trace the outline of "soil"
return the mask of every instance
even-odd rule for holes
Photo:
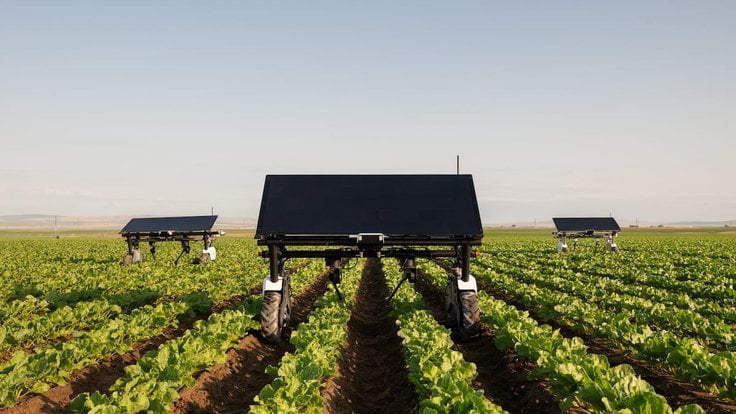
[[[672,374],[636,358],[626,351],[620,349],[601,339],[593,337],[583,332],[575,331],[566,326],[542,319],[535,312],[502,292],[490,288],[479,282],[479,288],[519,309],[528,311],[531,317],[541,323],[546,323],[554,329],[559,329],[562,334],[567,337],[579,336],[589,348],[589,352],[606,356],[612,366],[623,364],[631,365],[639,376],[653,386],[656,392],[664,397],[673,408],[688,404],[698,404],[708,413],[720,414],[725,413],[736,413],[736,402],[725,400],[698,388],[692,384],[678,379]]]
[[[386,300],[390,293],[378,259],[368,259],[356,294],[356,298],[347,327],[347,341],[343,344],[338,362],[338,377],[328,380],[323,392],[325,413],[407,413],[416,412],[418,397],[409,379],[396,320],[390,316],[391,305]]]
[[[491,329],[486,324],[481,324],[481,332],[477,337],[469,340],[462,341],[453,336],[455,343],[453,349],[461,353],[466,361],[473,362],[476,366],[478,375],[472,385],[477,389],[482,390],[487,398],[511,413],[561,413],[556,398],[549,392],[549,384],[543,381],[531,381],[527,379],[535,366],[518,358],[512,353],[498,350],[495,345],[495,338]],[[446,318],[444,293],[437,290],[419,273],[415,287],[422,296],[426,305],[440,324],[445,324]]]
[[[264,372],[269,365],[277,366],[280,360],[286,352],[291,352],[295,349],[288,341],[293,329],[305,321],[314,308],[314,302],[326,291],[328,283],[327,274],[323,274],[315,282],[300,295],[292,299],[292,311],[290,327],[285,328],[281,342],[274,346],[264,342],[258,330],[253,331],[241,340],[236,348],[228,351],[226,363],[217,364],[197,377],[195,386],[180,390],[180,399],[169,408],[172,413],[227,413],[244,412],[264,386],[272,382],[273,377]]]

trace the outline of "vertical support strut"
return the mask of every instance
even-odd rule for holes
[[[461,262],[462,270],[461,277],[463,282],[468,282],[470,274],[470,267],[471,249],[469,244],[463,243],[461,247],[462,263]]]
[[[393,297],[401,286],[405,281],[409,281],[411,283],[415,283],[417,276],[416,266],[414,257],[406,257],[401,263],[402,275],[401,279],[397,285],[393,290],[387,299],[387,302],[390,302]]]
[[[411,283],[415,283],[417,278],[417,273],[415,259],[414,257],[408,257],[403,261],[402,266],[403,278],[407,279]]]
[[[281,257],[279,246],[272,244],[268,246],[269,252],[270,278],[273,283],[277,283],[280,274],[282,265],[280,255]]]
[[[329,274],[329,278],[334,287],[339,300],[343,302],[343,297],[337,285],[341,282],[342,276],[342,267],[343,263],[341,258],[329,258],[329,257],[325,259],[326,265],[330,267]]]
[[[182,256],[182,255],[191,253],[190,252],[190,247],[189,240],[187,239],[183,239],[182,241],[181,239],[182,250],[181,252],[175,260],[174,263],[177,266],[178,262]]]

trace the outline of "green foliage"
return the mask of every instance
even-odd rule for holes
[[[641,356],[673,372],[680,377],[727,398],[736,399],[736,353],[729,351],[712,353],[707,346],[696,338],[683,337],[663,329],[653,329],[647,324],[638,324],[629,311],[623,310],[618,312],[602,309],[595,304],[566,293],[517,281],[513,276],[506,276],[493,271],[478,270],[476,276],[516,298],[520,302],[532,307],[539,314],[587,333],[604,338],[625,348],[634,350]]]
[[[464,360],[460,353],[451,349],[453,345],[449,330],[438,324],[430,312],[426,310],[419,294],[410,288],[404,287],[398,291],[394,297],[394,314],[400,327],[399,334],[403,340],[405,354],[409,371],[409,380],[414,384],[421,399],[419,407],[421,413],[501,413],[505,412],[502,408],[487,400],[481,391],[474,390],[470,385],[477,374],[475,365]],[[384,270],[389,284],[397,285],[402,275],[398,266],[394,261],[384,261]]]
[[[258,329],[258,323],[252,319],[254,315],[246,310],[253,307],[244,302],[238,308],[211,315],[208,320],[195,322],[194,327],[182,336],[163,344],[155,351],[148,353],[139,360],[137,364],[126,367],[126,375],[118,380],[111,388],[114,392],[108,396],[98,392],[80,394],[71,402],[70,407],[74,412],[131,412],[145,411],[155,413],[165,413],[168,405],[179,398],[178,389],[185,386],[192,386],[194,382],[193,374],[226,359],[226,351],[251,329]]]
[[[218,363],[226,362],[226,351],[233,347],[250,329],[257,329],[261,326],[253,318],[260,311],[261,297],[248,297],[236,307],[211,315],[208,319],[195,322],[193,328],[180,337],[168,341],[159,346],[157,350],[149,352],[140,359],[137,364],[126,367],[126,375],[118,380],[110,389],[112,393],[108,396],[99,392],[79,394],[70,404],[72,411],[80,413],[93,412],[133,412],[144,411],[152,413],[166,413],[168,406],[179,398],[178,390],[183,387],[192,386],[196,383],[193,375]],[[324,266],[317,266],[313,263],[306,263],[295,277],[298,281],[294,293],[298,294],[314,280]],[[182,300],[192,309],[204,310],[212,307],[212,300],[200,291],[182,296]]]
[[[272,383],[264,387],[254,401],[250,408],[250,413],[323,413],[323,403],[320,390],[326,379],[337,375],[336,362],[340,352],[340,346],[345,340],[347,335],[345,329],[353,302],[353,297],[356,292],[362,266],[355,266],[344,271],[340,289],[346,301],[340,301],[335,293],[329,292],[317,301],[317,309],[310,314],[307,322],[302,324],[292,333],[290,341],[295,347],[295,352],[284,355],[278,367],[269,367],[266,372],[276,376]]]
[[[177,317],[186,313],[189,309],[186,303],[176,301],[138,309],[127,315],[121,315],[117,318],[109,321],[97,330],[82,333],[73,339],[45,348],[37,349],[35,353],[29,354],[19,350],[10,361],[0,365],[0,405],[13,406],[18,398],[29,393],[40,393],[46,391],[53,384],[63,384],[66,378],[75,370],[95,362],[112,353],[125,353],[136,341],[159,334],[166,328],[177,324]]]
[[[547,325],[540,325],[525,312],[520,311],[503,301],[490,297],[484,292],[479,292],[481,319],[494,330],[496,337],[496,346],[500,349],[510,349],[523,358],[536,363],[536,367],[532,374],[533,378],[546,378],[552,387],[552,391],[560,400],[560,409],[567,410],[576,407],[599,413],[621,412],[644,413],[673,413],[664,398],[655,392],[651,385],[637,376],[630,366],[622,365],[611,367],[605,356],[588,353],[583,341],[578,337],[567,338]],[[436,267],[424,265],[421,269],[434,280],[438,280],[443,271]],[[684,406],[684,412],[698,412],[699,406]]]
[[[0,406],[12,406],[21,397],[30,393],[41,393],[56,384],[62,384],[73,371],[94,363],[112,354],[128,352],[136,342],[162,333],[164,329],[177,325],[181,319],[208,313],[216,302],[241,294],[258,285],[267,271],[265,264],[256,255],[257,248],[252,240],[218,240],[222,260],[212,264],[195,266],[182,263],[174,267],[166,256],[176,257],[174,243],[164,244],[159,250],[159,260],[132,266],[120,266],[117,261],[125,248],[124,242],[117,240],[24,240],[14,242],[0,241],[2,270],[0,297],[0,350],[13,353],[6,362],[0,364]],[[60,336],[69,336],[63,341],[47,344]],[[21,348],[36,346],[31,354]],[[19,292],[30,293],[30,296],[18,296]]]

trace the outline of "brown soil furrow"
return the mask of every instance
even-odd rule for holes
[[[475,364],[477,369],[478,375],[472,385],[483,391],[487,398],[511,413],[560,413],[559,403],[549,391],[549,385],[543,381],[532,381],[527,378],[535,366],[522,360],[511,352],[498,350],[495,345],[495,338],[491,329],[482,323],[480,336],[466,341],[460,341],[454,335],[455,344],[454,349],[462,354],[464,359]],[[444,324],[446,319],[444,304],[445,299],[444,294],[428,283],[421,273],[415,286],[423,297],[425,303],[439,323]]]
[[[707,413],[736,413],[736,402],[725,400],[698,388],[694,385],[685,381],[678,379],[672,374],[634,357],[627,351],[619,349],[602,339],[594,337],[583,332],[576,331],[567,326],[539,317],[534,310],[515,300],[510,296],[489,287],[480,282],[478,287],[493,296],[515,306],[517,309],[528,311],[530,316],[541,323],[546,323],[554,329],[559,329],[562,334],[567,337],[577,336],[584,340],[590,352],[606,356],[612,366],[623,364],[631,365],[639,376],[653,386],[656,392],[666,398],[670,406],[674,408],[688,404],[699,404]]]
[[[378,259],[368,259],[361,278],[355,301],[347,327],[347,339],[341,350],[341,357],[338,362],[339,376],[329,380],[323,393],[325,413],[403,413],[416,412],[418,400],[414,387],[409,381],[401,341],[395,321],[389,314],[391,307],[386,298],[390,293]]]
[[[292,299],[291,327],[286,327],[281,343],[275,346],[269,345],[262,341],[259,331],[255,331],[241,339],[237,347],[228,351],[226,363],[217,364],[199,375],[195,386],[181,390],[179,399],[169,409],[174,413],[239,413],[247,411],[254,398],[274,378],[264,372],[269,365],[276,366],[285,353],[295,350],[288,340],[293,328],[305,321],[314,308],[314,302],[327,290],[328,280],[326,273],[318,278],[304,293]]]

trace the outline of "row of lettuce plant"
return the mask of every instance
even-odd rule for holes
[[[723,300],[713,300],[713,293],[703,297],[693,296],[693,292],[702,293],[703,289],[722,290],[716,286],[724,286],[730,290],[733,285],[732,281],[723,285],[712,275],[700,274],[700,281],[705,285],[697,289],[674,289],[670,286],[673,278],[676,282],[678,275],[662,269],[656,271],[664,273],[669,281],[664,285],[652,283],[641,269],[624,267],[614,258],[609,257],[605,263],[601,258],[591,255],[585,256],[585,260],[570,259],[569,257],[550,257],[549,252],[546,256],[530,255],[526,257],[513,256],[501,258],[495,257],[491,260],[484,258],[484,263],[489,267],[502,269],[505,265],[513,267],[521,267],[530,271],[543,269],[547,273],[569,280],[589,284],[606,291],[623,295],[651,299],[660,304],[678,308],[688,313],[697,313],[707,318],[716,317],[725,322],[736,322],[736,304]]]
[[[682,338],[666,330],[653,330],[650,326],[633,323],[628,312],[613,312],[599,308],[595,305],[571,295],[518,282],[514,274],[508,275],[473,266],[477,277],[491,287],[508,295],[531,309],[542,318],[556,321],[573,329],[603,338],[626,349],[633,350],[641,357],[708,391],[730,399],[736,398],[736,356],[733,352],[725,351],[711,353],[708,348],[691,338]]]
[[[546,378],[550,383],[553,392],[559,399],[561,409],[568,410],[575,407],[598,413],[632,412],[673,413],[664,397],[656,393],[651,385],[636,375],[632,367],[624,364],[612,367],[605,356],[588,353],[583,341],[578,337],[567,338],[547,325],[540,325],[525,312],[519,311],[511,305],[491,297],[481,291],[479,297],[481,320],[494,330],[496,346],[500,349],[512,349],[518,356],[536,363],[532,378]],[[433,264],[426,263],[421,265],[422,272],[438,287],[442,286],[445,272]],[[705,413],[700,406],[687,405],[678,408],[674,413]]]
[[[13,406],[19,398],[29,393],[43,393],[54,384],[64,384],[67,377],[75,370],[96,362],[113,353],[123,353],[129,351],[135,342],[153,336],[161,334],[165,329],[178,324],[178,318],[194,310],[190,300],[202,301],[190,294],[186,299],[160,304],[155,306],[147,305],[128,314],[120,315],[100,328],[92,331],[82,333],[77,337],[65,342],[39,349],[30,354],[23,351],[17,351],[10,360],[0,365],[0,406]]]
[[[589,303],[595,304],[600,308],[628,314],[630,319],[636,323],[650,325],[662,329],[667,329],[676,334],[694,338],[704,345],[723,350],[730,350],[735,348],[733,327],[716,316],[706,317],[692,310],[686,310],[673,307],[657,302],[657,297],[644,298],[631,295],[623,295],[609,289],[607,283],[595,277],[588,277],[578,274],[565,274],[559,277],[559,272],[554,269],[549,269],[543,273],[535,268],[525,267],[514,267],[488,261],[484,259],[481,263],[484,267],[495,270],[499,273],[513,274],[518,281],[577,297]]]
[[[518,265],[531,262],[539,263],[545,268],[558,268],[588,274],[595,274],[623,282],[624,284],[659,289],[672,293],[685,294],[695,302],[706,304],[716,299],[723,304],[731,308],[736,305],[736,292],[732,287],[736,282],[736,267],[732,258],[736,253],[733,244],[728,243],[728,239],[707,237],[699,238],[672,237],[664,239],[640,239],[628,241],[625,249],[621,249],[617,255],[606,255],[591,251],[575,251],[565,255],[557,255],[548,241],[543,243],[528,241],[518,243],[495,245],[484,245],[484,251],[501,261],[511,261]]]
[[[218,301],[231,296],[233,291],[243,291],[251,286],[243,284],[242,274],[256,273],[260,275],[267,272],[267,264],[257,257],[258,248],[254,241],[242,239],[222,239],[217,242],[218,261],[207,265],[194,265],[182,261],[177,267],[171,262],[177,253],[178,243],[164,243],[159,248],[158,260],[147,259],[142,263],[131,266],[121,266],[117,263],[125,248],[124,243],[118,240],[40,240],[24,241],[13,247],[16,254],[8,258],[8,262],[1,262],[0,295],[0,323],[10,316],[25,317],[44,315],[57,309],[84,301],[103,300],[121,306],[125,312],[143,304],[139,295],[171,298],[198,290],[206,290]]]
[[[114,353],[122,354],[131,350],[136,342],[162,333],[166,329],[178,325],[180,321],[210,312],[216,302],[208,291],[197,291],[181,295],[174,301],[163,301],[155,305],[148,305],[138,308],[127,314],[120,314],[89,331],[74,331],[70,340],[35,348],[31,354],[23,350],[17,350],[10,359],[0,365],[0,406],[12,406],[24,395],[44,392],[54,385],[64,384],[66,379],[73,371],[95,363]],[[243,280],[228,289],[234,289],[244,285],[248,286],[246,292],[258,284],[263,277],[263,273],[252,272],[241,276]],[[213,285],[217,283],[215,273],[209,276]]]
[[[176,271],[177,278],[166,277],[166,283],[159,280],[151,285],[158,290],[152,290],[149,284],[146,289],[137,289],[140,284],[129,277],[126,283],[130,290],[112,295],[105,293],[100,296],[101,299],[83,300],[59,307],[59,302],[50,303],[45,299],[28,296],[23,300],[16,300],[11,303],[0,327],[0,355],[20,349],[41,346],[52,340],[61,340],[71,335],[78,335],[80,331],[91,331],[102,328],[112,317],[125,313],[149,303],[166,302],[188,293],[206,291],[215,302],[227,300],[250,290],[262,276],[265,271],[263,259],[257,259],[254,250],[246,263],[254,266],[243,269],[238,265],[236,273],[226,260],[202,266],[191,266],[188,274],[181,274],[181,270]],[[305,261],[299,260],[291,263],[291,267],[301,267]],[[136,268],[137,266],[122,267],[114,264],[113,270]],[[151,279],[151,277],[141,274],[137,277]]]
[[[41,344],[46,340],[70,335],[76,331],[82,329],[94,328],[123,312],[122,307],[102,300],[75,303],[74,307],[65,306],[41,317],[27,317],[23,316],[7,318],[0,327],[0,355],[18,348]]]
[[[265,386],[255,398],[250,408],[250,413],[323,413],[323,403],[321,390],[326,380],[337,375],[337,359],[340,353],[340,346],[347,337],[346,327],[365,260],[361,260],[344,270],[340,290],[345,300],[340,300],[335,292],[330,289],[316,301],[315,309],[309,316],[307,321],[299,325],[291,335],[290,341],[295,347],[294,352],[286,353],[281,360],[278,367],[269,367],[266,372],[276,377],[271,383]]]
[[[397,321],[409,372],[409,379],[415,386],[420,398],[419,409],[420,413],[506,413],[504,409],[488,400],[482,391],[473,389],[471,384],[477,373],[475,365],[464,360],[461,353],[450,349],[454,344],[450,336],[450,331],[438,323],[426,308],[419,293],[413,289],[405,287],[397,291],[393,299],[393,314]],[[398,264],[392,261],[384,261],[384,272],[390,285],[397,285],[402,277]]]
[[[249,297],[234,308],[213,314],[206,320],[197,321],[192,328],[179,337],[163,343],[155,351],[150,351],[139,360],[137,364],[126,367],[126,375],[118,380],[109,389],[113,392],[108,395],[97,391],[78,395],[70,404],[70,410],[79,413],[119,413],[136,412],[165,413],[171,403],[179,399],[179,389],[194,385],[195,381],[194,374],[226,360],[226,352],[252,329],[260,327],[254,316],[260,311],[261,297]],[[312,260],[310,265],[301,267],[294,275],[293,294],[298,295],[320,275],[325,265]]]

